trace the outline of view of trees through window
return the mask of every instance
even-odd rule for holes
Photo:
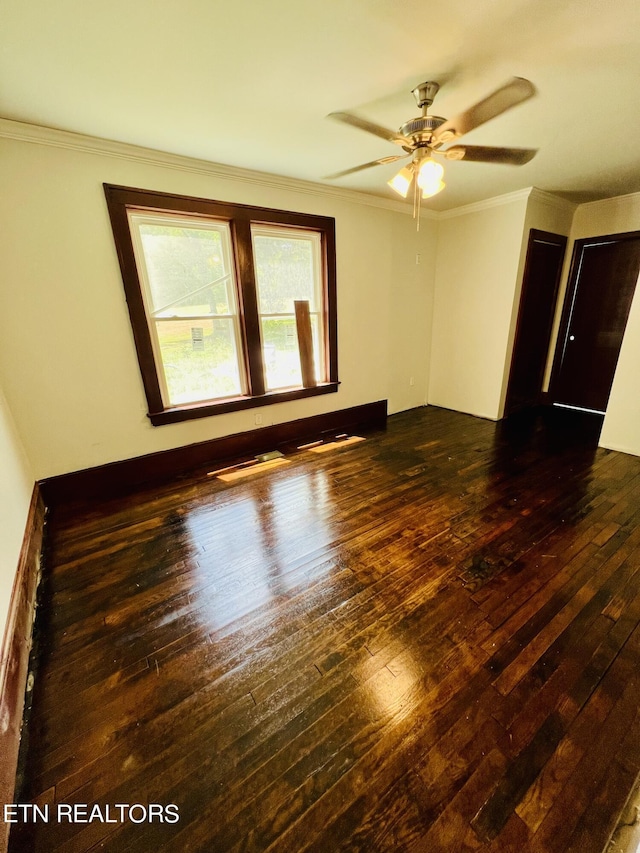
[[[319,323],[321,307],[321,294],[319,290],[319,260],[320,242],[317,234],[273,227],[256,227],[252,229],[254,259],[256,271],[260,319],[267,389],[271,390],[300,385],[302,380],[295,317],[294,300],[309,301],[314,345],[314,361],[317,381],[321,381],[320,369],[322,362]]]
[[[148,405],[148,418],[156,426],[338,391],[335,220],[328,217],[105,184],[104,188],[121,270],[138,362]]]
[[[230,266],[229,228],[225,223],[190,223],[159,216],[133,214],[130,219],[139,237],[138,265],[144,270],[149,319],[153,321],[154,338],[159,352],[166,394],[171,405],[181,404],[239,395],[244,391],[238,356],[239,347],[235,291],[233,272]]]
[[[230,229],[225,222],[196,221],[160,214],[132,213],[130,217],[138,266],[142,276],[149,320],[156,352],[160,362],[164,391],[170,406],[242,395],[246,384],[242,360],[239,356],[242,350],[237,312],[238,302],[233,270]],[[323,362],[320,328],[322,307],[319,235],[313,232],[269,226],[253,226],[252,235],[266,389],[270,391],[301,386],[302,379],[294,305],[295,300],[308,300],[312,326],[316,380],[321,381]]]

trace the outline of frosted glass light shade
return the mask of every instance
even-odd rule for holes
[[[435,195],[444,189],[446,185],[444,181],[439,181],[436,185],[427,187],[427,188],[422,190],[422,198],[428,198]]]
[[[430,158],[426,158],[420,163],[417,180],[418,184],[423,191],[432,195],[439,191],[436,187],[440,185],[444,171],[443,166]]]
[[[403,167],[392,179],[387,182],[389,186],[403,197],[406,197],[410,187],[413,177],[413,172],[411,168],[407,167]]]

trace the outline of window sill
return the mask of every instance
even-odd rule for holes
[[[213,416],[219,414],[253,408],[330,393],[337,392],[339,384],[338,382],[319,383],[316,387],[290,389],[292,390],[271,392],[264,395],[253,397],[240,397],[217,402],[209,402],[168,408],[158,412],[151,412],[147,414],[153,426],[157,426]]]

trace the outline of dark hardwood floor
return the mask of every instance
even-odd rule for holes
[[[640,459],[596,448],[598,422],[553,413],[500,425],[432,407],[391,417],[387,431],[327,454],[294,453],[289,465],[229,485],[205,476],[97,506],[69,507],[52,518],[46,584],[38,621],[37,674],[25,745],[21,802],[49,806],[49,820],[12,826],[11,851],[317,851],[366,851],[602,853],[640,769]],[[119,819],[114,805],[177,804],[179,822],[144,819],[141,807]],[[85,823],[56,820],[59,803],[99,805],[101,817]]]

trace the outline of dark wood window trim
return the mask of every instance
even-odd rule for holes
[[[333,218],[251,206],[104,184],[105,193],[120,266],[138,359],[148,405],[148,416],[154,426],[193,419],[338,391],[335,231],[335,222]],[[129,210],[211,217],[227,221],[230,225],[239,298],[240,323],[249,390],[245,396],[170,407],[164,404],[160,387],[128,218]],[[303,387],[265,393],[264,375],[251,236],[251,224],[290,226],[315,231],[321,236],[324,313],[325,319],[324,330],[328,372],[327,380],[313,387]]]

